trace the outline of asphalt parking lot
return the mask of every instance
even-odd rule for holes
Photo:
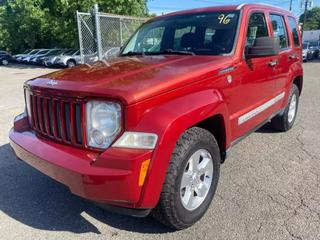
[[[192,227],[186,230],[174,232],[152,220],[152,218],[138,219],[106,212],[78,197],[73,195],[64,187],[15,158],[8,143],[8,133],[15,115],[24,110],[22,85],[25,80],[47,73],[54,70],[24,66],[18,66],[0,67],[0,239],[131,239],[235,239],[268,239],[273,240],[298,239],[320,239],[320,77],[320,62],[309,62],[304,65],[305,73],[304,88],[296,124],[292,130],[287,133],[276,133],[266,126],[251,135],[232,149],[230,157],[222,167],[220,181],[216,195],[208,212],[202,220]]]

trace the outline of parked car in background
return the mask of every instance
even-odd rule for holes
[[[72,55],[77,52],[77,50],[71,49],[65,49],[63,50],[62,50],[58,53],[54,55],[45,57],[42,62],[43,65],[49,67],[53,67],[58,65],[55,65],[55,63],[56,59],[67,55]]]
[[[314,55],[314,51],[312,51],[311,47],[310,49],[310,44],[308,43],[303,43],[302,46],[303,47],[302,52],[302,59],[305,63],[306,62],[313,59]]]
[[[53,65],[62,67],[66,67],[70,68],[76,66],[76,65],[81,63],[80,51],[78,50],[74,50],[73,52],[67,53],[56,58]]]
[[[115,47],[108,49],[104,54],[103,59],[108,60],[112,59],[113,58],[118,56],[121,50],[121,48],[119,47]]]
[[[40,54],[37,56],[33,58],[32,58],[30,62],[33,64],[41,64],[42,61],[45,57],[55,55],[59,53],[60,51],[61,53],[61,49],[51,49],[49,50],[45,53]]]
[[[39,52],[43,51],[43,49],[34,49],[34,50],[30,52],[30,53],[23,57],[17,59],[20,59],[17,61],[24,63],[28,63],[32,57],[36,56]]]
[[[316,41],[312,42],[309,42],[309,45],[312,53],[313,50],[313,58],[317,59],[318,57],[319,59],[320,45],[320,41]]]
[[[5,66],[9,64],[9,63],[13,61],[13,60],[12,56],[7,52],[5,51],[0,51],[0,65],[5,65]]]
[[[30,49],[27,49],[29,50],[25,50],[22,54],[19,54],[13,55],[13,59],[16,61],[18,61],[18,59],[20,59],[26,56],[34,50]]]
[[[38,52],[38,53],[33,56],[31,56],[28,62],[28,63],[32,64],[36,64],[37,58],[40,57],[44,56],[45,55],[51,51],[50,49],[44,49]]]
[[[32,55],[37,53],[40,49],[32,49],[34,50],[27,51],[27,53],[15,55],[15,60],[18,62],[22,62],[24,58],[25,58]]]

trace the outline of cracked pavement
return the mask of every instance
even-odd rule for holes
[[[294,128],[286,133],[278,133],[273,131],[266,125],[232,148],[230,156],[221,169],[221,177],[216,195],[209,210],[202,220],[192,227],[186,230],[174,232],[149,218],[139,219],[106,212],[86,201],[72,194],[64,187],[15,158],[8,144],[8,132],[12,124],[14,116],[23,111],[23,81],[54,70],[19,65],[21,66],[0,67],[0,206],[0,239],[168,239],[237,239],[263,239],[278,240],[295,239],[312,240],[320,239],[320,105],[320,61],[304,64],[305,74],[303,94],[300,100],[299,112]]]

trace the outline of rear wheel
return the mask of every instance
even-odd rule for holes
[[[205,213],[209,207],[216,190],[219,178],[220,168],[220,153],[218,145],[213,135],[209,132],[200,128],[195,127],[186,131],[179,139],[173,152],[165,181],[158,205],[153,211],[153,215],[157,220],[166,225],[177,230],[186,228],[192,225],[200,219]]]
[[[9,64],[8,60],[4,59],[3,59],[1,63],[3,63],[1,64],[5,66]]]
[[[294,84],[293,84],[289,98],[289,100],[284,112],[274,117],[271,121],[271,127],[279,131],[286,131],[290,130],[293,126],[296,118],[298,108],[299,100],[299,92],[298,87]]]

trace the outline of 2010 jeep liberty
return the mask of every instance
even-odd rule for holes
[[[135,216],[145,216],[150,213],[163,223],[175,229],[187,228],[200,219],[209,207],[218,185],[220,167],[232,145],[270,120],[272,127],[280,131],[288,131],[294,124],[303,83],[300,35],[296,21],[291,13],[274,7],[258,4],[244,4],[239,6],[214,7],[177,12],[152,19],[140,27],[124,47],[118,57],[108,63],[98,62],[92,65],[82,65],[27,81],[24,86],[26,111],[17,117],[10,133],[11,145],[17,156],[42,172],[65,185],[75,194],[90,200],[108,209]]]

